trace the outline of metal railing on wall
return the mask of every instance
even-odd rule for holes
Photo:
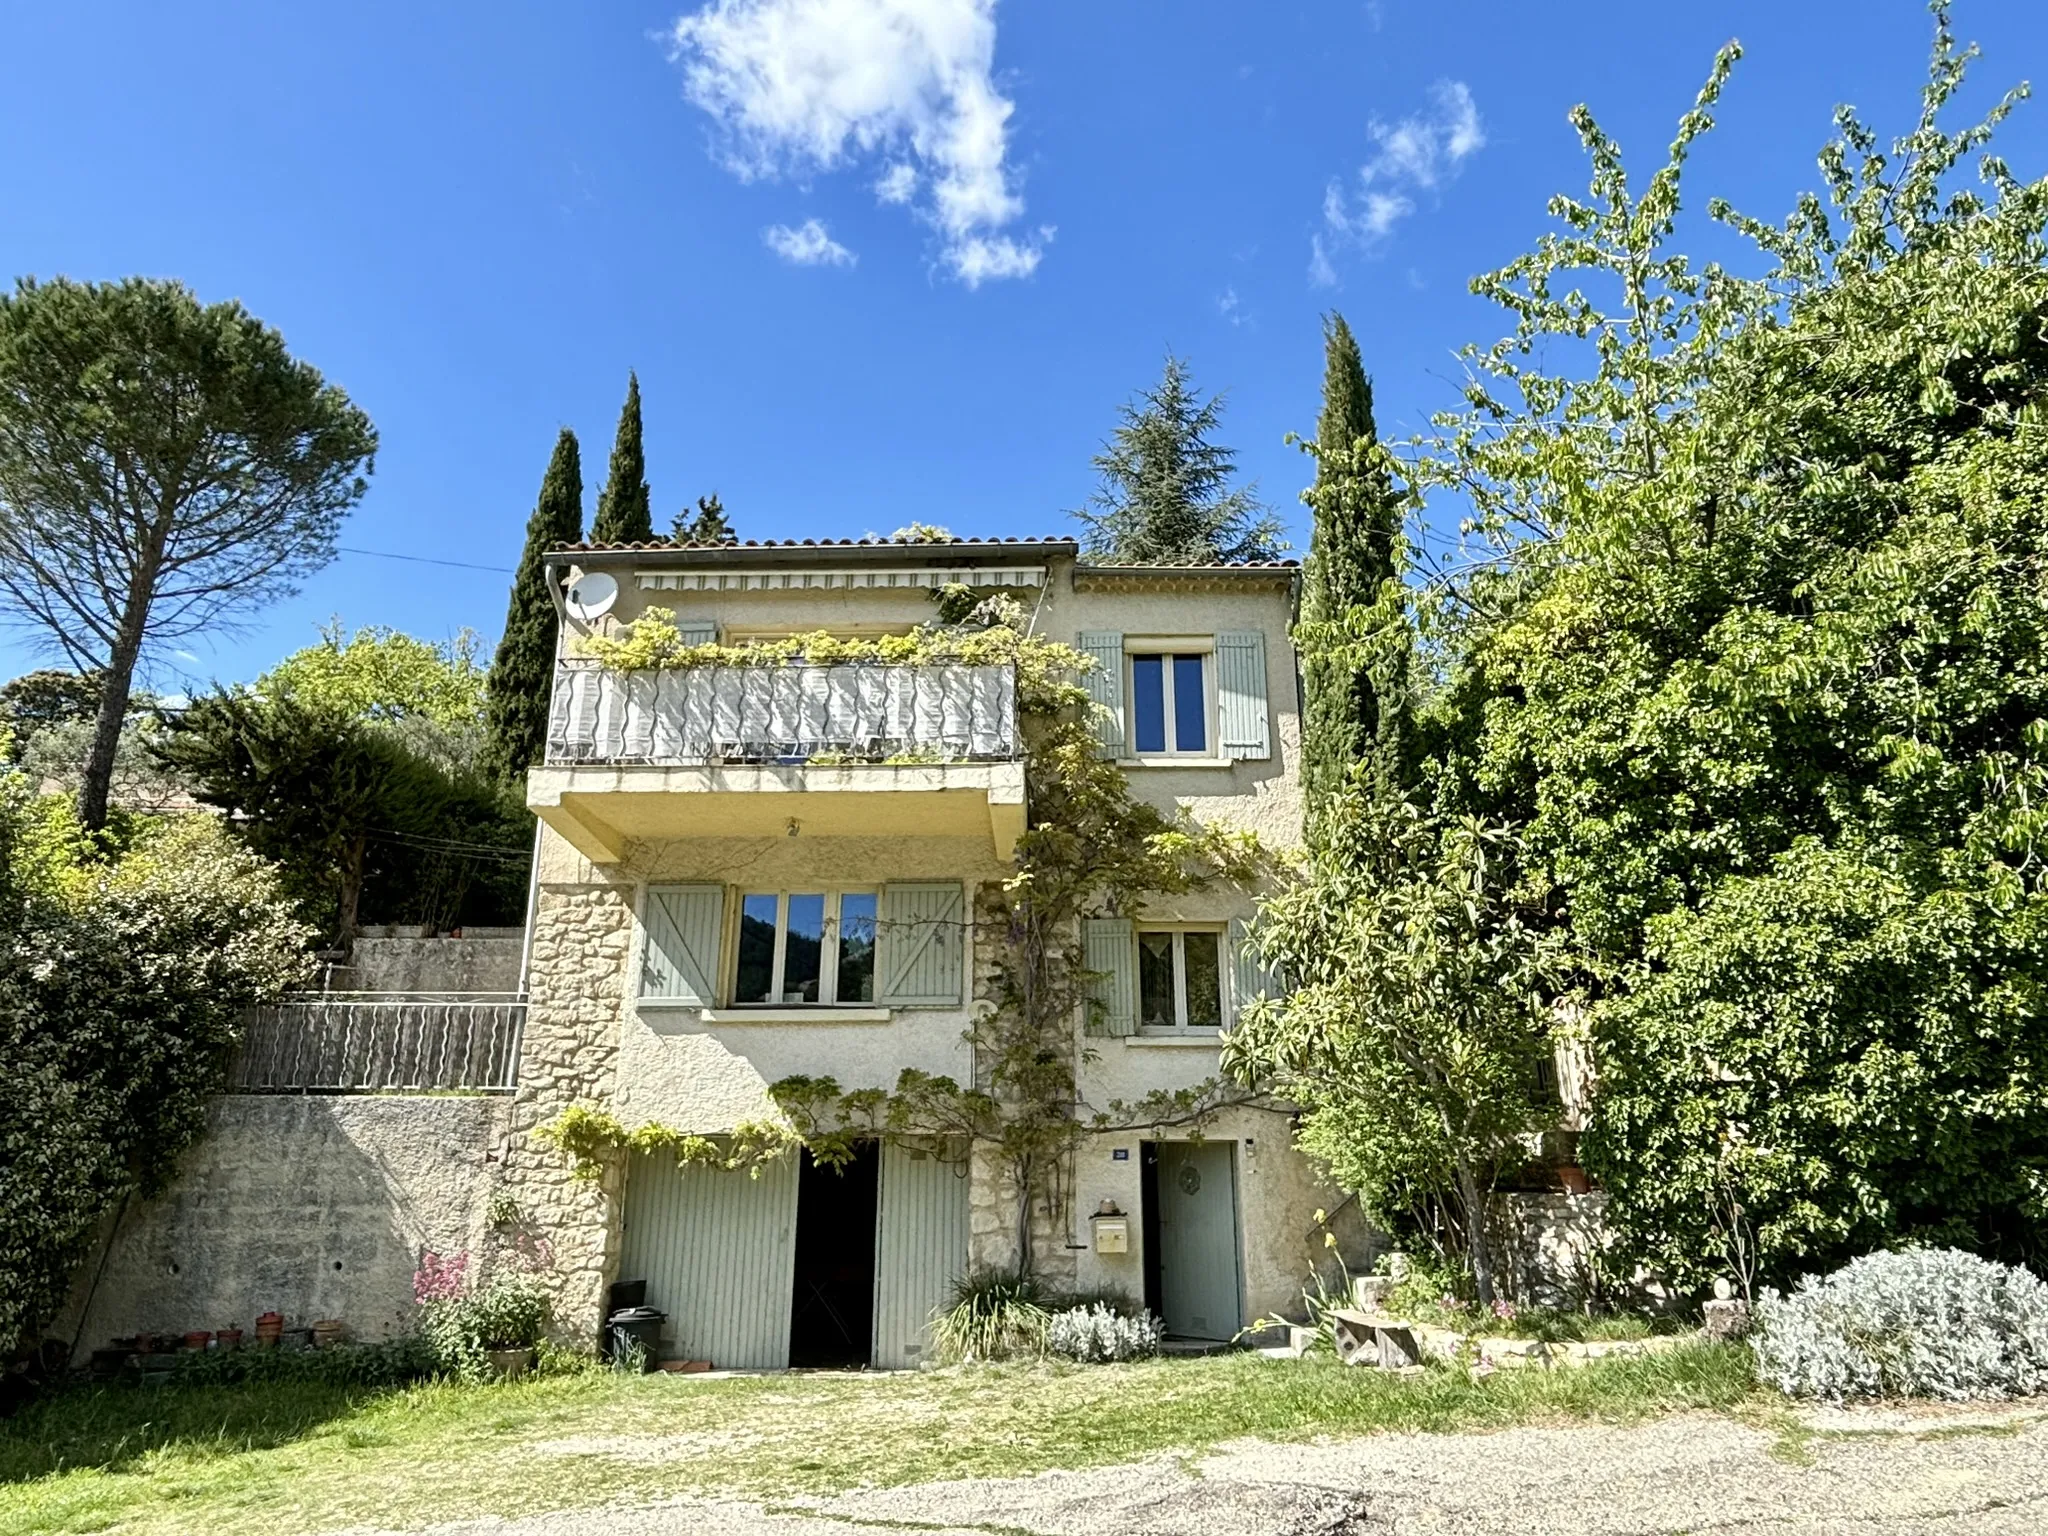
[[[552,695],[547,754],[549,764],[600,763],[684,764],[804,762],[828,754],[850,761],[884,761],[898,756],[946,761],[1009,760],[1019,755],[1014,669],[1008,666],[847,664],[826,666],[716,667],[614,672],[584,657],[559,662]]]
[[[521,996],[469,994],[457,997],[412,994],[402,998],[336,995],[307,996],[251,1011],[231,1081],[231,1091],[242,1093],[510,1092],[515,1088],[519,1045],[527,1005]]]

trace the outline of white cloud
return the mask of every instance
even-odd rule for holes
[[[1463,82],[1444,80],[1431,87],[1431,110],[1388,123],[1375,117],[1367,126],[1374,153],[1358,169],[1355,195],[1334,180],[1325,191],[1322,230],[1312,238],[1311,280],[1324,287],[1335,282],[1332,252],[1347,246],[1369,250],[1386,239],[1401,221],[1417,210],[1417,193],[1434,192],[1457,175],[1466,159],[1486,145],[1483,127],[1469,88]]]
[[[1240,328],[1253,323],[1254,316],[1245,309],[1234,286],[1228,286],[1216,299],[1217,314],[1232,326]]]
[[[920,181],[916,168],[911,164],[900,162],[889,167],[873,186],[878,199],[885,204],[897,205],[908,204],[915,197]]]
[[[673,56],[683,66],[686,96],[717,122],[721,159],[744,180],[829,172],[860,162],[885,161],[874,191],[883,202],[909,204],[939,232],[942,265],[970,287],[995,278],[1024,276],[1036,268],[1049,235],[1007,233],[1026,211],[1007,160],[1008,126],[1015,105],[1000,92],[994,74],[996,0],[711,0],[675,23],[669,35]]]
[[[807,266],[824,265],[846,266],[854,264],[857,259],[855,253],[831,237],[824,223],[813,217],[800,226],[772,225],[763,230],[763,240],[773,252],[791,264]]]

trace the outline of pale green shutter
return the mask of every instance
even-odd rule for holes
[[[719,639],[716,621],[705,619],[692,619],[677,617],[676,626],[679,638],[683,644],[694,646],[714,643]]]
[[[704,1007],[713,1007],[723,920],[723,887],[711,885],[648,888],[645,912],[646,942],[640,993],[641,998]]]
[[[887,884],[882,893],[877,950],[877,1002],[884,1005],[918,1007],[960,1007],[966,945],[963,887],[957,883]]]
[[[1262,632],[1219,633],[1215,638],[1221,755],[1235,759],[1265,759],[1271,756],[1269,728],[1265,640]]]
[[[1114,759],[1124,756],[1125,729],[1122,690],[1124,650],[1122,634],[1117,632],[1081,632],[1076,647],[1094,659],[1097,664],[1086,677],[1085,684],[1097,709],[1091,723],[1104,756]]]
[[[1137,944],[1134,924],[1128,919],[1090,919],[1083,922],[1084,966],[1093,975],[1089,983],[1086,1033],[1098,1036],[1131,1036],[1137,1030]]]
[[[1258,997],[1280,998],[1284,993],[1278,970],[1264,960],[1250,940],[1250,924],[1241,919],[1233,919],[1230,925],[1229,940],[1231,948],[1233,975],[1233,1018],[1239,1015]]]

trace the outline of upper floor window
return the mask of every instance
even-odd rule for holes
[[[1094,705],[1090,723],[1105,757],[1157,763],[1190,760],[1204,765],[1272,758],[1265,634],[1260,630],[1220,632],[1210,636],[1134,636],[1114,631],[1081,631],[1076,644],[1094,662],[1084,678]]]
[[[1181,1033],[1220,1030],[1223,1016],[1221,951],[1223,934],[1215,930],[1191,928],[1154,929],[1141,927],[1137,933],[1139,1026],[1146,1031]]]
[[[1210,667],[1207,653],[1189,650],[1133,651],[1129,653],[1132,747],[1136,755],[1210,755]]]
[[[750,892],[742,895],[732,997],[736,1006],[788,1006],[865,1004],[874,1002],[878,894],[872,890],[804,892]]]

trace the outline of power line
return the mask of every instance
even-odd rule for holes
[[[371,550],[351,547],[337,546],[339,553],[442,566],[488,572],[504,575],[516,574],[511,568],[503,568],[473,563]]]

